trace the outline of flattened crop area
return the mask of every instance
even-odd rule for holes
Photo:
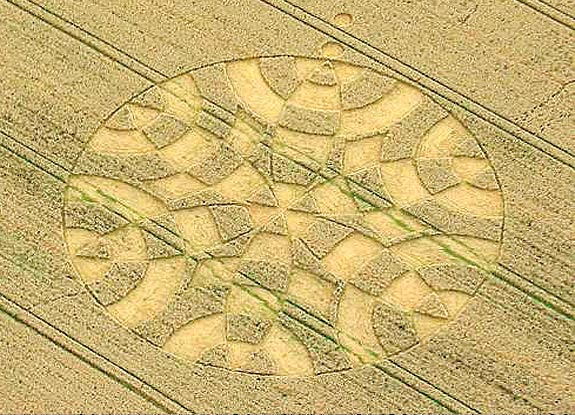
[[[413,77],[407,56],[389,65],[365,11],[381,9],[364,1],[326,11],[321,7],[275,0],[246,2],[245,8],[301,27],[301,47],[243,53],[225,49],[222,39],[205,41],[222,47],[221,57],[182,63],[169,77],[134,38],[134,51],[83,22],[83,16],[54,1],[54,9],[25,0],[11,2],[4,13],[39,22],[127,73],[114,82],[105,68],[90,81],[70,81],[70,97],[62,97],[54,109],[16,102],[1,109],[0,140],[3,159],[0,262],[7,276],[0,284],[3,344],[16,348],[14,364],[1,373],[0,412],[62,411],[63,404],[79,410],[232,413],[494,413],[575,412],[573,296],[575,269],[573,247],[575,178],[568,151],[552,143],[542,127],[539,132],[519,124],[531,117],[506,117],[432,76]],[[61,379],[71,379],[72,397],[44,401],[42,389],[56,363],[17,363],[34,351],[18,344],[39,335],[38,352],[62,362]],[[255,28],[229,7],[204,3],[190,14],[201,20],[227,9],[231,34]],[[564,87],[526,115],[554,102],[547,116],[563,115],[545,125],[563,132],[572,112],[562,100]],[[473,24],[481,7],[454,5],[436,9],[460,28]],[[107,103],[90,115],[74,109],[80,100],[94,100],[104,84]],[[132,75],[136,79],[117,97],[111,82],[121,84]],[[562,10],[541,5],[553,11],[556,24],[570,23]],[[95,383],[95,395],[88,399],[83,378]],[[39,373],[37,382],[18,382],[29,372]],[[108,406],[86,404],[102,399],[112,393]],[[389,6],[400,22],[402,5]],[[177,29],[186,19],[173,10]],[[76,117],[90,119],[89,125],[74,125]],[[162,20],[163,6],[150,6]],[[127,14],[116,23],[125,31]],[[49,94],[41,97],[47,104],[57,99]],[[84,95],[73,95],[91,81]],[[45,60],[57,52],[47,48]],[[362,39],[354,30],[368,30]]]

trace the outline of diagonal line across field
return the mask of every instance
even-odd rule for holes
[[[389,370],[389,364],[385,364],[373,366],[388,375],[449,410],[457,413],[478,412],[446,392],[402,369]],[[60,181],[64,183],[70,172],[51,160],[0,131],[0,148],[7,150]],[[21,319],[23,323],[28,324],[37,331],[36,323],[51,327],[55,333],[46,333],[38,331],[68,351],[67,345],[57,340],[62,337],[66,337],[73,347],[73,354],[83,356],[83,346],[68,335],[62,333],[55,327],[51,326],[46,322],[37,322],[37,317],[33,314],[27,315],[28,311],[22,309],[26,317]],[[110,375],[110,373],[104,368],[111,364],[116,368],[114,376],[118,376],[121,383],[133,388],[133,380],[138,384],[143,381],[105,357],[90,349],[101,358],[103,367],[97,366],[96,362],[85,360],[96,368]],[[159,394],[165,400],[163,394],[150,385],[145,386],[153,389],[155,395]],[[2,302],[3,298],[0,293],[0,309],[4,308]],[[174,405],[181,406],[177,402],[173,401]],[[19,307],[15,303],[13,307]],[[147,395],[148,399],[154,399]]]
[[[571,29],[575,29],[575,18],[571,15],[557,8],[545,1],[541,0],[516,0],[529,7],[551,19]]]
[[[575,29],[575,18],[569,14],[557,8],[545,1],[541,0],[515,0],[531,8],[537,12],[544,15],[560,24],[564,25],[570,29]]]
[[[38,152],[32,148],[23,144],[18,140],[2,131],[0,131],[0,146],[35,166],[65,184],[71,172],[56,162]],[[535,300],[539,302],[543,301],[550,309],[568,318],[573,319],[573,305],[567,301],[544,289],[521,275],[506,267],[508,272],[512,272],[514,276],[514,280],[519,280],[520,284],[511,282],[511,280],[504,278],[507,283],[530,296]],[[498,272],[491,275],[496,278],[502,278]],[[430,223],[426,224],[433,228],[434,226]],[[409,212],[405,211],[404,213],[409,214]]]
[[[494,112],[488,108],[459,92],[451,88],[442,82],[429,76],[412,66],[371,45],[367,42],[331,24],[298,6],[286,0],[259,0],[271,7],[292,17],[351,48],[355,51],[385,66],[403,81],[419,87],[425,91],[448,101],[472,113],[487,122],[512,135],[516,138],[538,149],[553,158],[571,167],[575,167],[575,155],[563,149],[550,141],[531,132],[505,117]]]
[[[575,167],[575,155],[548,140],[533,133],[509,119],[493,111],[440,81],[429,76],[415,68],[381,50],[376,48],[363,40],[342,30],[296,5],[284,0],[259,0],[278,11],[288,15],[313,29],[333,38],[357,52],[369,58],[391,70],[400,79],[412,85],[416,85],[428,93],[446,100],[475,115],[494,126],[541,151],[551,157],[573,168]],[[167,79],[167,76],[145,63],[79,26],[30,0],[5,0],[10,3],[72,37],[153,83],[157,83]]]
[[[65,182],[65,178],[69,172],[47,158],[39,154],[34,150],[21,144],[16,140],[9,136],[4,134],[0,135],[2,147],[8,150],[50,174],[57,179]],[[447,405],[461,405],[462,403],[458,401],[454,397],[447,395],[443,391],[439,390],[430,384],[426,385],[421,383],[421,380],[416,380],[404,373],[395,373],[388,373],[388,375],[395,377],[400,381],[408,385],[426,396],[430,395],[439,402],[443,402]]]
[[[52,12],[41,5],[29,0],[5,0],[9,3],[21,9],[34,17],[43,21],[58,30],[64,33],[117,63],[127,69],[139,75],[153,83],[159,83],[169,78],[157,70],[142,62],[136,58],[119,49],[112,44],[88,32],[72,22],[62,18]]]
[[[516,136],[544,152],[572,167],[572,155],[540,137],[532,134],[506,119],[494,113],[463,96],[441,84],[429,77],[426,81],[417,81],[411,78],[411,72],[417,70],[397,61],[397,65],[404,66],[403,71],[396,70],[402,77],[466,109],[505,131]],[[164,80],[166,76],[129,55],[103,40],[95,37],[73,23],[64,21],[39,5],[26,0],[6,0],[9,2],[25,10],[101,53],[125,67],[154,83]],[[324,32],[324,29],[316,27],[310,23],[303,21],[316,29],[337,39],[365,55],[396,71],[393,66],[379,60],[371,54],[361,49],[376,49],[359,39],[349,42],[341,33],[331,34],[339,30],[334,27]],[[29,161],[28,155],[37,152],[8,136],[21,147],[5,145],[0,141],[3,147]],[[40,165],[53,164],[60,174],[59,166],[53,161],[41,156],[44,160]],[[268,4],[281,2],[274,0],[261,0]],[[51,171],[43,169],[58,179],[63,180]],[[451,99],[449,94],[454,95],[457,99]],[[440,88],[447,89],[449,93],[445,93]],[[320,19],[323,25],[331,26]],[[437,84],[442,88],[433,86],[433,82]],[[29,8],[37,8],[32,13]],[[288,12],[294,18],[299,18]],[[84,347],[79,343],[77,347]],[[410,387],[417,389],[410,383]],[[361,47],[356,47],[355,42]],[[461,97],[461,103],[457,100]],[[383,55],[382,51],[377,51]],[[435,91],[434,87],[440,91]],[[99,355],[103,359],[108,359]],[[50,17],[46,17],[49,13]],[[418,78],[422,78],[421,74]]]
[[[143,397],[167,413],[193,413],[190,409],[181,405],[161,392],[100,354],[86,346],[78,342],[68,335],[62,332],[57,328],[28,310],[24,309],[4,295],[0,294],[0,310],[20,322],[28,326],[41,335],[88,364],[133,392]]]
[[[110,360],[90,349],[86,352],[85,347],[76,341],[70,336],[61,332],[55,327],[44,321],[28,310],[24,310],[10,300],[0,295],[0,308],[9,314],[15,316],[21,316],[17,319],[26,324],[65,349],[80,357],[102,372],[118,380],[127,387],[141,394],[145,394],[141,389],[141,380],[121,367],[116,365]],[[477,411],[433,385],[418,378],[415,378],[413,374],[404,370],[390,369],[391,362],[375,365],[375,368],[381,370],[389,376],[408,386],[447,409],[456,413],[477,412]],[[55,163],[13,140],[7,135],[0,133],[0,147],[10,151],[60,181],[65,181],[62,177],[70,173],[59,168]],[[161,399],[157,403],[156,392],[155,388],[153,393],[144,395],[164,408],[170,408]],[[93,352],[101,358],[101,365],[94,361]],[[116,369],[111,371],[107,369],[111,363]],[[175,408],[181,408],[180,404],[174,401]],[[152,386],[145,384],[146,389]],[[163,399],[161,392],[157,391]]]
[[[64,20],[42,7],[28,0],[6,0],[10,3],[22,8],[34,16],[43,20],[62,31],[72,36],[77,40],[89,46],[100,53],[121,64],[132,71],[137,73],[151,82],[157,83],[168,78],[167,76],[152,68],[110,44],[98,38],[87,32],[73,23]],[[529,289],[523,290],[535,298],[540,298],[533,293],[541,291],[532,282],[520,277],[527,282],[529,287],[533,287],[533,292]],[[27,153],[34,151],[30,148],[25,148],[22,143],[16,141],[22,149]],[[340,30],[330,25],[319,18],[314,18],[331,27],[334,31],[342,32]],[[267,2],[286,2],[283,0],[260,0]],[[57,165],[57,163],[50,160],[50,164]],[[513,132],[505,130],[510,134]]]

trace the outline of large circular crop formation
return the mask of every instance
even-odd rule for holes
[[[150,88],[116,110],[94,134],[76,165],[65,192],[64,211],[65,237],[71,259],[90,293],[114,318],[147,341],[185,360],[260,375],[317,375],[372,364],[423,343],[463,313],[498,255],[502,224],[502,197],[493,169],[475,138],[461,123],[420,90],[370,69],[329,58],[314,59],[279,56],[219,63],[191,71]]]

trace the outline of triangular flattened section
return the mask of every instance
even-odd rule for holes
[[[322,258],[328,254],[333,248],[354,231],[354,229],[342,224],[328,220],[322,219],[313,223],[306,231],[302,239],[317,258]]]
[[[462,140],[456,144],[451,153],[453,156],[460,157],[481,158],[485,158],[484,153],[475,139],[471,137],[467,137]]]
[[[346,176],[347,180],[347,184],[353,197],[357,204],[359,210],[364,212],[373,210],[386,208],[392,206],[389,194],[384,190],[383,181],[379,167],[375,166],[371,166],[357,171]]]
[[[159,111],[164,111],[166,108],[166,103],[161,93],[158,89],[158,87],[153,87],[134,98],[131,102],[132,104],[152,109]]]
[[[469,184],[477,188],[484,190],[499,190],[499,185],[495,174],[491,168],[487,168],[474,176],[469,182]]]
[[[338,82],[333,64],[329,61],[327,61],[309,74],[308,80],[313,83],[324,86],[335,86]]]
[[[182,251],[172,246],[162,239],[150,232],[144,231],[142,233],[146,246],[147,255],[148,259],[153,259],[168,258],[176,256],[182,255]]]
[[[263,375],[273,375],[277,373],[277,366],[275,362],[269,354],[263,350],[259,350],[249,354],[247,361],[240,364],[237,370],[248,373]]]
[[[247,199],[248,202],[270,207],[277,207],[279,204],[277,199],[272,189],[268,186],[264,185],[253,192]]]
[[[281,214],[274,217],[270,220],[261,228],[261,232],[275,234],[284,236],[288,235],[288,230],[287,221],[284,214]]]
[[[310,185],[317,176],[314,171],[291,159],[282,155],[273,152],[272,157],[272,171],[274,180],[278,182],[306,186]]]
[[[176,222],[172,214],[164,214],[150,219],[152,220],[162,227],[168,230],[174,234],[179,236],[179,230]]]
[[[321,262],[312,252],[302,240],[298,239],[293,239],[290,244],[290,249],[293,266],[316,275],[324,280],[335,284],[339,284],[338,278],[326,270]]]
[[[222,344],[209,349],[203,352],[198,359],[197,363],[208,366],[230,369],[230,363],[230,353],[229,348],[226,344]]]
[[[348,180],[353,183],[363,187],[368,190],[381,197],[386,198],[390,198],[384,191],[383,181],[379,167],[375,166],[370,166],[347,175]]]
[[[255,148],[252,153],[248,158],[248,161],[255,169],[266,177],[271,178],[272,174],[272,153],[271,149],[267,146],[263,144],[259,143]]]
[[[367,222],[361,214],[335,214],[331,215],[327,214],[325,215],[321,215],[321,217],[343,225],[352,228],[358,232],[385,245],[389,241],[385,237],[381,235],[377,229]]]
[[[217,206],[211,206],[210,209],[219,232],[223,241],[226,242],[248,232],[253,229],[253,226],[249,212],[246,207],[239,205],[221,205]]]
[[[105,125],[109,128],[116,130],[123,131],[127,131],[136,129],[134,121],[134,117],[132,113],[128,107],[124,106],[114,113],[108,120]]]
[[[65,226],[69,228],[78,228],[88,230],[103,235],[114,231],[123,226],[127,225],[129,222],[126,218],[102,205],[94,203],[80,202],[71,202],[66,205],[64,213],[64,218]]]
[[[247,260],[242,263],[238,269],[238,273],[260,285],[266,289],[276,291],[285,292],[288,287],[290,270],[288,265],[279,262],[251,260]]]
[[[311,193],[307,192],[301,197],[294,201],[288,208],[289,210],[296,211],[313,214],[317,214],[321,212],[320,211],[318,204],[315,198]]]
[[[416,312],[432,317],[443,319],[449,318],[449,314],[447,309],[439,297],[436,293],[431,293],[425,297],[415,310]]]

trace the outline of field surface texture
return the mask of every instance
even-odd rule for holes
[[[0,413],[325,413],[485,414],[575,413],[575,3],[570,0],[338,0],[117,1],[0,0],[0,228]]]

